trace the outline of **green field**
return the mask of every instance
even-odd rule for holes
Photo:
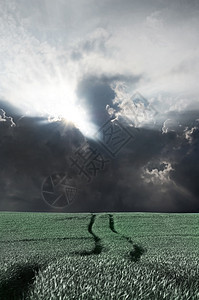
[[[0,217],[0,258],[0,299],[104,299],[158,299],[180,300],[187,299],[199,299],[199,214],[193,214],[128,213],[75,214],[53,213],[19,213],[1,212]]]

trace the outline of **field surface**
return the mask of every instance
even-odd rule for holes
[[[75,214],[59,213],[20,213],[0,212],[0,299],[70,299],[80,300],[97,299],[128,299],[132,300],[141,299],[148,299],[189,300],[199,299],[199,214],[193,214],[128,213]]]

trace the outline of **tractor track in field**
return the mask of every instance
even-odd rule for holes
[[[141,256],[146,252],[146,248],[145,250],[141,245],[135,244],[134,243],[131,238],[118,232],[115,228],[114,218],[113,214],[109,214],[109,226],[112,232],[119,235],[121,237],[125,239],[129,243],[133,245],[133,250],[130,251],[129,255],[131,260],[135,262],[141,261],[140,260]]]
[[[91,239],[88,237],[65,237],[61,238],[62,237],[58,238],[51,238],[35,239],[26,239],[18,240],[14,240],[8,241],[10,240],[4,241],[0,241],[0,243],[7,243],[22,242],[31,242],[46,241],[56,241],[69,240],[73,239],[74,240],[80,240]]]
[[[111,231],[124,239],[133,246],[133,250],[130,251],[129,254],[130,259],[134,262],[136,262],[140,261],[141,256],[146,252],[146,248],[145,250],[141,245],[135,244],[131,238],[118,232],[115,228],[114,218],[113,214],[108,214],[109,220],[109,227]],[[96,235],[93,231],[93,226],[96,218],[96,214],[92,214],[90,221],[88,225],[88,232],[92,235],[95,244],[93,249],[89,251],[88,250],[84,250],[79,252],[75,252],[75,254],[79,254],[83,256],[89,255],[93,255],[93,254],[97,255],[101,253],[104,248],[103,244],[102,243],[102,239]]]
[[[75,254],[79,254],[83,256],[91,255],[96,254],[94,255],[99,255],[102,251],[104,248],[104,246],[102,244],[102,240],[94,233],[92,228],[96,218],[96,215],[92,213],[90,221],[88,225],[88,231],[92,236],[95,244],[93,249],[89,251],[88,250],[84,250],[79,252],[75,252]]]
[[[17,300],[21,299],[28,294],[29,287],[33,284],[36,276],[41,268],[45,267],[36,263],[31,264],[23,265],[18,265],[15,273],[10,277],[0,282],[0,299],[8,299],[12,300],[16,299]],[[88,226],[88,232],[92,237],[94,241],[94,246],[92,250],[85,250],[72,253],[79,254],[82,256],[93,255],[98,255],[104,250],[104,246],[101,238],[94,233],[93,228],[96,218],[96,214],[92,214]],[[113,214],[109,214],[109,227],[112,232],[117,235],[128,241],[133,246],[133,250],[128,255],[132,261],[137,262],[139,261],[141,257],[146,251],[143,247],[134,243],[131,238],[118,232],[115,228],[114,218]],[[91,239],[88,237],[64,237],[62,238],[54,238],[32,239],[26,239],[10,241],[0,241],[0,243],[24,242],[28,242],[35,241],[35,242],[42,241],[47,241],[51,240],[58,241],[56,240],[87,239]]]
[[[79,220],[86,219],[89,217],[85,216],[82,217],[78,216],[79,217],[73,216],[75,217],[65,217],[53,220],[56,222],[70,220],[75,220],[73,219]]]
[[[131,238],[118,232],[115,228],[114,218],[113,214],[108,214],[109,220],[109,227],[111,231],[124,239],[133,246],[133,249],[130,251],[128,256],[130,257],[131,261],[135,262],[139,262],[141,257],[146,251],[147,250],[140,245],[136,244],[135,244]],[[89,250],[78,251],[80,252],[75,252],[75,254],[79,254],[83,256],[90,255],[94,255],[92,254],[98,255],[101,253],[104,248],[103,244],[102,243],[102,239],[96,235],[93,231],[93,226],[96,218],[96,214],[92,214],[91,217],[90,221],[88,225],[88,232],[92,235],[95,244],[93,249],[88,251]]]

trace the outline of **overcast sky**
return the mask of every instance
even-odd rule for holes
[[[0,210],[20,211],[60,211],[64,212],[99,211],[151,211],[174,212],[199,212],[199,190],[198,186],[199,170],[199,87],[198,83],[199,69],[199,17],[199,2],[195,0],[142,0],[104,0],[100,1],[88,0],[55,1],[51,0],[3,0],[0,4],[0,177]],[[74,198],[72,203],[63,208],[56,208],[49,198],[45,201],[46,194],[42,193],[43,189],[50,189],[49,178],[56,181],[56,173],[61,178],[67,178],[67,185],[78,191],[78,196]],[[83,145],[96,150],[98,171],[87,168],[91,181],[80,171],[71,158],[77,155],[77,149]],[[119,129],[123,144],[116,136],[111,145],[106,138],[112,139],[113,135],[102,136],[104,131]],[[99,163],[99,157],[107,163]],[[114,122],[106,123],[111,117]]]

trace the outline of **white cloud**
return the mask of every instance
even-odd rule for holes
[[[110,115],[115,115],[116,119],[120,119],[121,118],[125,120],[128,125],[138,127],[145,126],[150,124],[153,125],[155,116],[157,113],[157,111],[150,102],[146,99],[137,91],[133,93],[129,92],[127,87],[125,83],[117,82],[112,85],[112,87],[116,95],[113,101],[113,105],[117,105],[117,109],[114,110],[113,108],[107,106],[107,110]]]
[[[156,168],[150,170],[146,167],[143,168],[143,173],[141,177],[144,181],[146,183],[152,183],[156,185],[163,185],[172,183],[171,179],[170,178],[170,171],[174,170],[171,165],[171,163],[163,161],[163,162],[160,163],[164,165],[164,169],[163,170]]]
[[[194,131],[197,131],[198,129],[198,127],[194,126],[194,128],[193,126],[190,130],[187,126],[184,131],[184,135],[186,139],[189,143],[190,144],[192,144]]]
[[[6,115],[6,112],[2,109],[0,109],[0,122],[3,122],[10,127],[15,127],[16,125],[14,122],[12,117]]]
[[[174,132],[176,132],[176,128],[177,130],[179,126],[180,126],[178,122],[174,119],[168,119],[164,121],[162,129],[162,133]]]

